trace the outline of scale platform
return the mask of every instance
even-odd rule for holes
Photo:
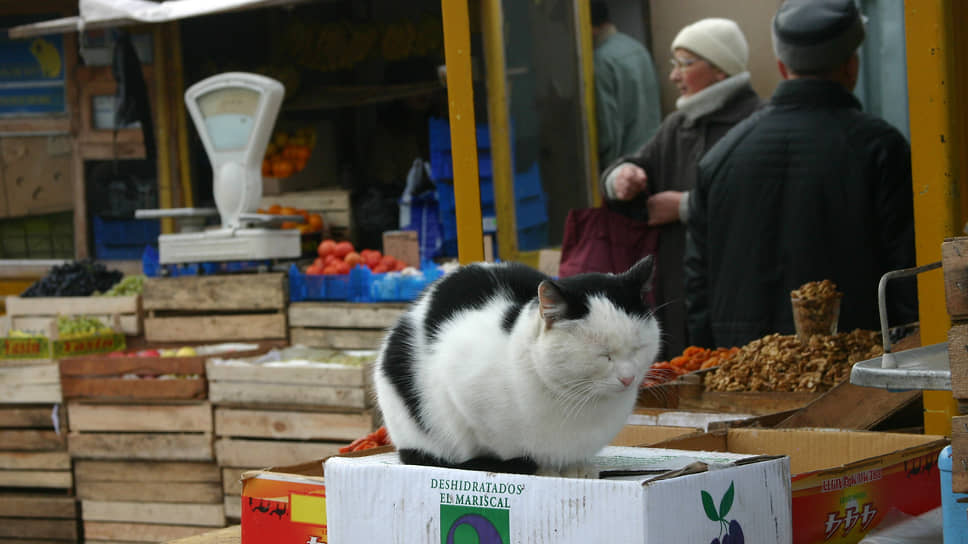
[[[291,258],[300,255],[300,236],[298,230],[236,229],[218,229],[203,232],[159,235],[159,263],[164,264],[218,261],[238,261]]]
[[[931,345],[887,354],[889,367],[896,363],[895,368],[884,368],[884,356],[858,362],[851,369],[850,384],[892,390],[911,390],[915,389],[932,390],[951,390],[951,377],[947,342]]]

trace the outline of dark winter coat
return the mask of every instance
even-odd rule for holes
[[[840,84],[824,80],[798,79],[781,82],[768,106],[737,126],[701,160],[699,179],[689,201],[690,215],[685,265],[689,332],[694,343],[706,346],[740,346],[769,333],[794,333],[789,292],[809,281],[832,279],[843,294],[839,330],[879,329],[876,289],[880,278],[887,271],[915,266],[915,255],[910,148],[902,134],[886,122],[862,112],[860,102]],[[916,291],[912,280],[893,280],[888,286],[889,319],[892,326],[917,320]]]
[[[680,111],[673,112],[666,117],[655,136],[634,155],[620,158],[602,174],[602,185],[612,169],[625,162],[633,162],[642,167],[647,175],[647,192],[628,202],[610,201],[609,206],[631,216],[646,219],[645,201],[648,196],[663,191],[691,191],[695,186],[700,158],[734,126],[762,106],[762,101],[748,84],[732,96],[720,109],[692,120]],[[661,227],[657,259],[656,292],[657,315],[663,330],[663,357],[670,358],[681,353],[686,346],[686,316],[683,283],[683,261],[686,227],[682,222],[675,222]],[[601,185],[602,194],[607,193]]]

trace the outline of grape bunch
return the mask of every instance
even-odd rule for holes
[[[25,297],[74,296],[88,296],[96,292],[103,292],[108,290],[123,278],[123,273],[116,270],[108,270],[103,264],[87,259],[80,261],[73,261],[52,267],[49,273],[26,289],[20,296]]]
[[[132,276],[126,276],[109,289],[101,294],[103,296],[128,296],[142,294],[144,282],[146,278],[144,275],[134,275]]]
[[[111,332],[111,329],[102,323],[99,319],[88,316],[76,316],[72,317],[63,315],[59,315],[57,319],[58,334],[61,339],[70,339],[91,336],[101,333],[107,332]]]

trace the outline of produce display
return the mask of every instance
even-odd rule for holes
[[[737,347],[709,349],[696,346],[688,346],[682,354],[668,361],[656,362],[652,367],[643,385],[647,386],[665,382],[690,372],[715,367],[730,359],[739,351]]]
[[[304,169],[312,153],[312,149],[315,145],[316,135],[313,128],[301,128],[291,132],[276,130],[265,152],[262,164],[262,175],[267,177],[280,178],[287,178]]]
[[[48,273],[25,290],[20,296],[25,297],[89,296],[97,292],[106,292],[122,279],[123,273],[116,270],[110,270],[103,264],[86,259],[81,261],[74,261],[52,267]]]
[[[88,316],[69,316],[59,315],[57,318],[58,335],[60,339],[72,339],[85,337],[114,332],[112,328],[106,325],[100,320],[96,318]]]
[[[355,440],[348,445],[340,448],[338,452],[343,453],[356,452],[391,444],[387,431],[385,427],[380,427],[379,429],[365,436]]]
[[[383,273],[395,271],[401,271],[409,265],[389,255],[383,255],[379,250],[364,249],[358,253],[350,241],[338,241],[331,239],[324,239],[319,245],[317,249],[318,256],[305,272],[310,275],[333,275],[348,274],[352,268],[358,265],[366,266],[374,273]]]
[[[794,322],[797,333],[802,339],[816,334],[827,335],[836,333],[839,315],[842,293],[838,292],[835,284],[830,280],[824,280],[805,283],[799,288],[791,291],[791,302],[793,309]]]
[[[298,229],[302,234],[306,234],[320,232],[324,230],[325,224],[321,215],[317,213],[310,213],[305,209],[290,207],[284,207],[278,204],[273,204],[267,209],[257,209],[258,213],[263,214],[292,216],[298,215],[303,217],[303,222],[282,221],[280,227],[284,229]]]
[[[144,282],[147,276],[138,274],[124,277],[117,283],[105,292],[97,293],[100,296],[129,296],[141,294],[143,291]]]
[[[823,392],[848,379],[854,363],[883,355],[880,332],[858,330],[847,333],[839,333],[832,335],[813,335],[803,342],[795,335],[772,334],[745,345],[728,360],[705,376],[705,387],[707,391],[766,391],[789,392]]]

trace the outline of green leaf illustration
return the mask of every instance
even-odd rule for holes
[[[733,503],[734,495],[734,484],[732,481],[731,484],[721,500],[719,508],[719,519],[724,520],[730,509]]]
[[[721,519],[718,515],[712,496],[707,492],[703,490],[701,493],[702,501],[705,512],[708,518],[713,521],[721,521]]]

